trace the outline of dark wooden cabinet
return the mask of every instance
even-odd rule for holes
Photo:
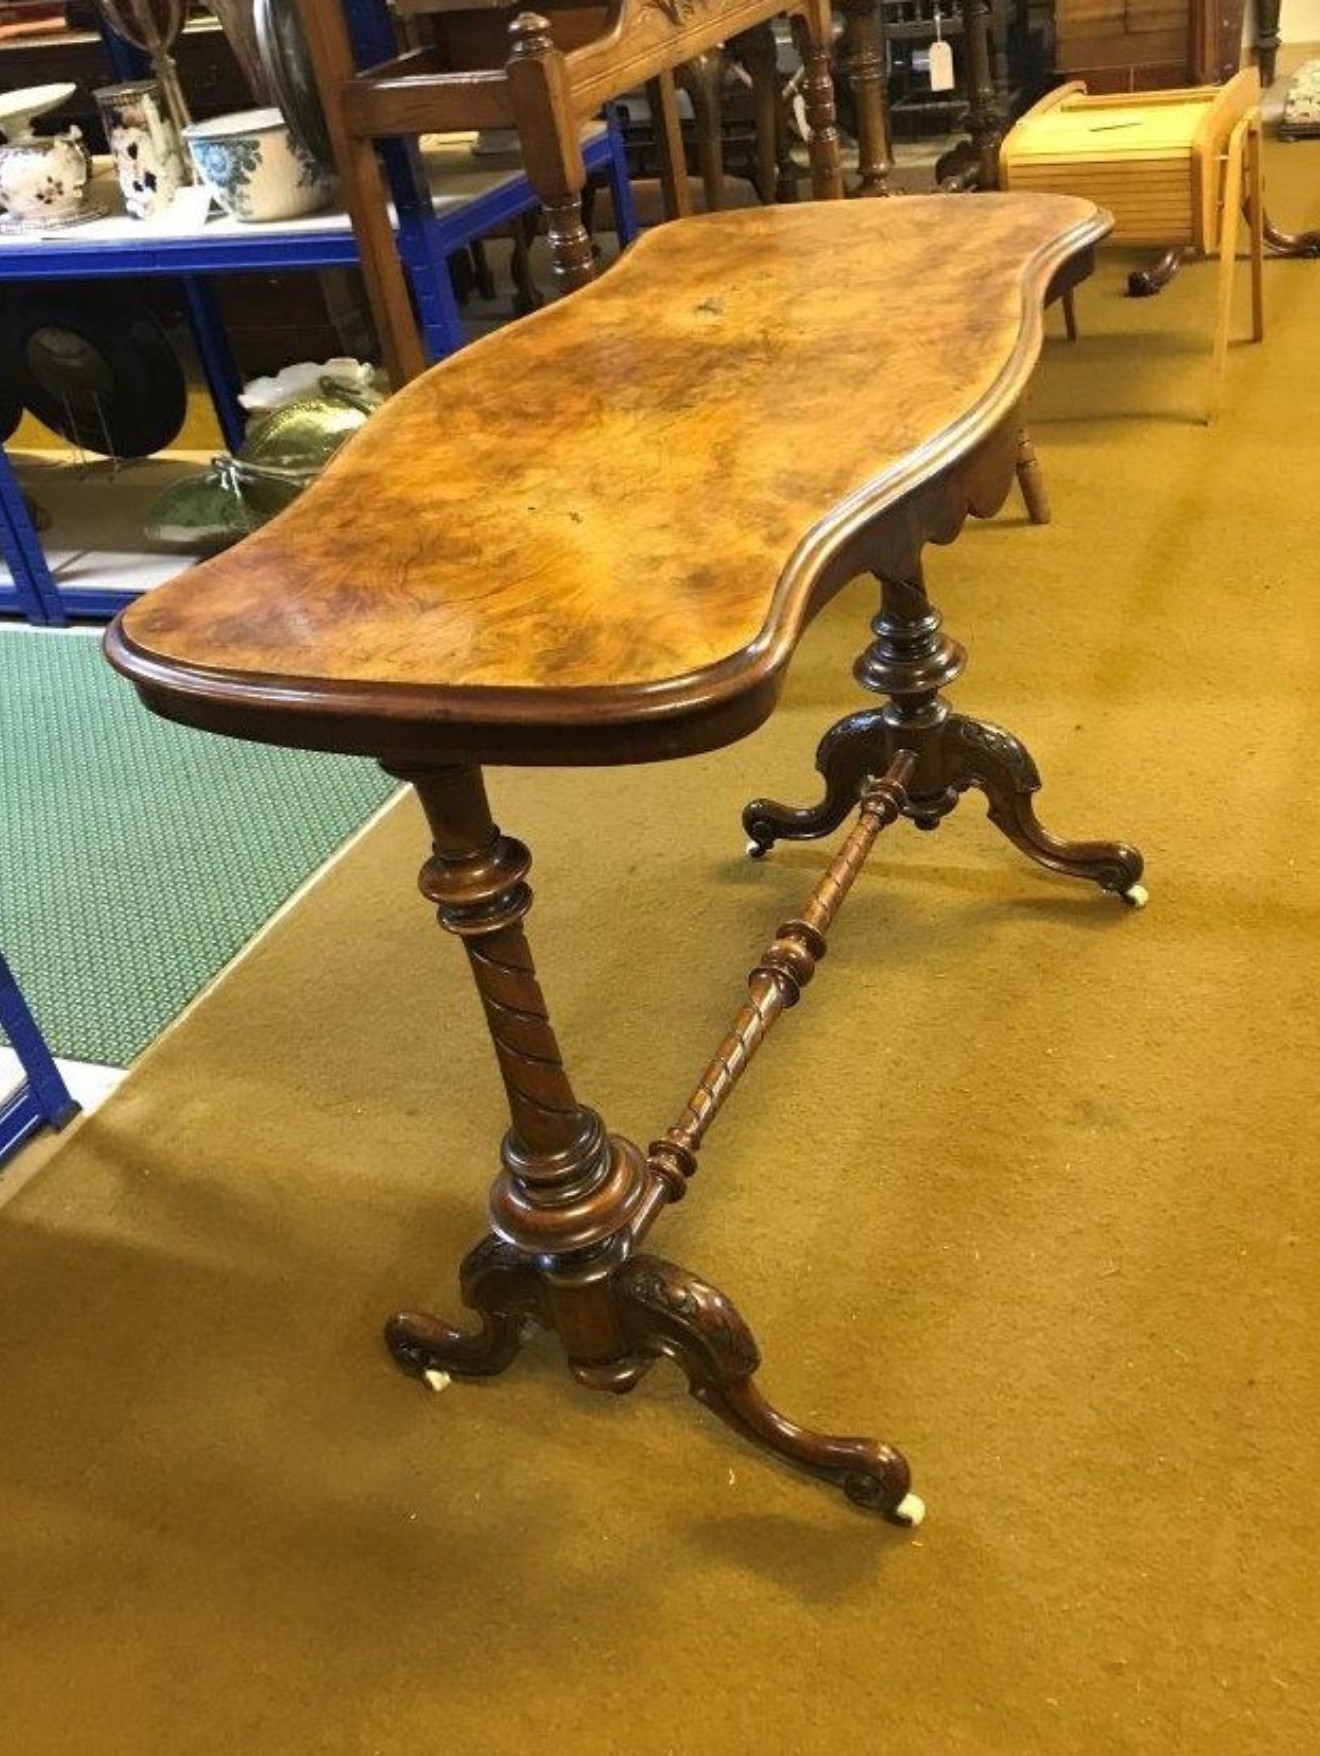
[[[1084,79],[1095,92],[1152,89],[1190,84],[1221,83],[1239,68],[1245,0],[1055,0],[1056,69],[1063,75]]]

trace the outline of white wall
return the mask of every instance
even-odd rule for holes
[[[1320,0],[1282,0],[1280,19],[1280,33],[1282,42],[1303,44],[1320,43]]]

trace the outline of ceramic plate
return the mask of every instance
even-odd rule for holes
[[[185,373],[161,326],[140,299],[115,287],[42,287],[6,299],[0,309],[0,380],[46,425],[76,446],[99,455],[127,458],[147,456],[168,446],[181,430],[188,409]]]
[[[277,103],[296,141],[313,157],[329,169],[334,169],[334,158],[316,82],[294,0],[255,0],[255,20],[258,48]]]
[[[106,206],[94,203],[85,203],[77,212],[70,215],[42,219],[24,218],[8,213],[0,214],[0,235],[32,234],[67,229],[106,216],[109,210]]]

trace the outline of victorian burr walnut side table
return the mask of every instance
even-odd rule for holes
[[[386,1340],[400,1364],[417,1375],[497,1373],[510,1363],[529,1321],[554,1329],[581,1384],[629,1391],[661,1355],[678,1361],[696,1398],[748,1439],[901,1523],[921,1515],[904,1457],[888,1445],[808,1431],[774,1410],[757,1389],[758,1351],[746,1323],[716,1287],[641,1248],[661,1210],[684,1195],[704,1134],[769,1028],[811,977],[832,918],[878,831],[899,816],[933,828],[970,786],[986,794],[991,820],[1034,861],[1137,902],[1141,857],[1121,842],[1063,842],[1036,821],[1034,763],[1012,734],[951,710],[941,692],[965,665],[922,586],[922,545],[953,540],[968,514],[991,515],[1014,482],[1021,398],[1039,347],[1044,298],[1084,271],[1107,216],[1077,197],[993,195],[745,210],[681,221],[648,234],[605,278],[427,372],[391,400],[298,503],[249,540],[139,599],[108,630],[107,655],[160,715],[240,738],[370,756],[416,788],[435,839],[420,885],[466,950],[506,1089],[510,1118],[489,1200],[489,1230],[462,1265],[462,1298],[480,1317],[474,1331],[411,1312],[390,1319]],[[744,817],[756,851],[858,819],[798,916],[782,924],[750,978],[748,998],[677,1120],[644,1152],[580,1100],[563,1065],[527,941],[529,851],[491,820],[484,765],[602,765],[684,757],[738,740],[770,716],[799,635],[834,592],[864,571],[880,581],[880,610],[855,675],[884,702],[840,721],[820,745],[823,799],[809,807],[753,802]]]

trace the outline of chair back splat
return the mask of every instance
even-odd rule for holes
[[[520,136],[525,172],[545,210],[554,280],[565,291],[591,280],[594,260],[580,205],[586,182],[581,133],[611,99],[648,84],[661,126],[662,179],[673,211],[687,189],[673,96],[673,69],[777,15],[792,14],[803,64],[813,194],[818,198],[841,197],[843,186],[830,66],[831,12],[828,0],[707,0],[698,10],[684,0],[621,0],[599,7],[544,5],[545,14],[480,4],[482,0],[407,0],[399,7],[415,43],[372,65],[354,49],[354,37],[369,51],[379,37],[362,28],[368,11],[380,19],[379,0],[296,0],[349,211],[360,245],[367,292],[395,387],[421,372],[426,362],[388,212],[389,191],[376,149],[377,142],[469,129],[514,128]]]

